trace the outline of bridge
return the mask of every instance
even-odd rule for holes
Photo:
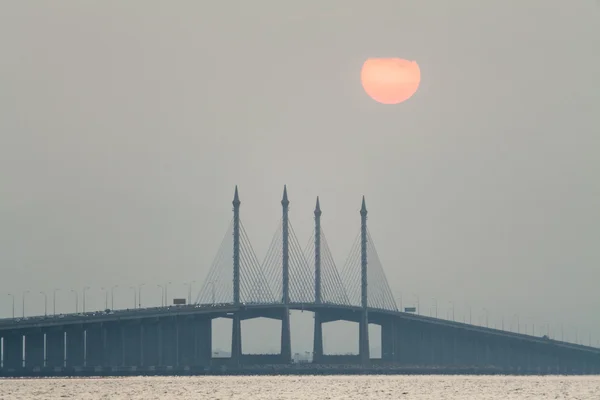
[[[308,248],[301,248],[289,220],[289,201],[286,187],[283,192],[281,222],[263,262],[259,263],[240,218],[241,201],[236,187],[233,202],[233,218],[213,264],[193,304],[122,310],[116,310],[0,320],[1,353],[0,376],[104,375],[239,372],[301,371],[292,363],[290,310],[302,310],[314,313],[313,360],[302,369],[311,373],[319,371],[373,371],[399,373],[404,372],[589,374],[600,373],[600,349],[551,339],[419,315],[398,309],[367,226],[367,207],[363,196],[360,212],[360,231],[342,270],[338,272],[321,225],[321,210],[318,197],[314,214],[314,232]],[[242,321],[262,317],[281,321],[280,353],[276,354],[246,354],[242,348]],[[359,350],[357,355],[330,355],[323,352],[323,325],[333,321],[352,321],[359,325]],[[213,358],[212,325],[216,318],[227,318],[232,320],[231,357]],[[374,359],[369,353],[369,324],[380,325],[381,357]]]

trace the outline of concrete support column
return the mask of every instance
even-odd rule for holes
[[[313,347],[313,363],[320,363],[323,358],[323,334],[322,327],[323,329],[322,322],[321,313],[317,311],[314,314],[314,324]]]
[[[13,369],[13,370],[22,368],[23,364],[23,335],[16,333],[3,333],[3,340],[4,344],[3,351],[3,368],[6,369]]]
[[[150,366],[154,367],[160,365],[159,349],[161,351],[161,346],[159,340],[159,324],[154,322],[143,322],[143,336],[142,340],[143,354],[143,365],[147,367]]]
[[[85,360],[86,366],[96,367],[104,365],[104,344],[102,332],[102,327],[99,323],[94,325],[91,325],[86,327],[85,342],[85,351],[86,349]]]
[[[44,333],[39,330],[33,330],[25,333],[25,367],[29,369],[31,368],[40,367],[40,368],[44,366],[44,358],[45,338]]]
[[[281,335],[281,362],[285,364],[290,363],[292,359],[291,348],[291,341],[290,316],[290,312],[288,307],[284,307],[282,314],[282,318],[281,322],[282,326]]]
[[[160,321],[160,329],[162,350],[161,365],[166,366],[173,367],[177,365],[177,350],[178,344],[177,333],[176,318],[165,318]]]
[[[46,366],[53,368],[63,368],[65,361],[65,335],[62,329],[51,329],[46,332]]]
[[[185,317],[179,318],[179,365],[185,367],[195,365],[195,356],[196,352],[195,341],[195,334],[196,326],[194,317]]]
[[[124,360],[123,365],[128,366],[140,366],[141,358],[141,345],[140,324],[136,323],[125,323],[122,325],[123,337]]]
[[[111,323],[104,324],[105,336],[105,344],[106,366],[113,367],[123,366],[124,357],[123,330],[122,324],[119,322],[115,322]]]
[[[209,317],[201,317],[195,321],[195,338],[196,356],[195,365],[209,366],[211,364],[212,354],[212,319]]]
[[[85,350],[84,331],[83,327],[77,327],[69,327],[66,332],[66,344],[67,342],[66,363],[67,367],[80,367],[84,366],[85,354]]]
[[[241,326],[241,320],[240,316],[238,312],[233,314],[232,325],[232,336],[231,355],[231,359],[232,363],[236,366],[240,365],[242,352]]]
[[[397,356],[396,347],[396,334],[395,323],[394,319],[390,318],[381,324],[381,357],[383,361],[391,362],[395,361]]]

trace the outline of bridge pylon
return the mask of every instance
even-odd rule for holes
[[[290,316],[289,306],[290,302],[289,289],[289,203],[286,186],[284,185],[283,197],[281,202],[282,206],[282,293],[283,313],[281,322],[282,326],[281,333],[281,356],[283,363],[290,363],[292,358],[291,349],[291,341]]]
[[[361,277],[361,316],[359,326],[359,356],[363,365],[369,364],[370,359],[369,348],[368,321],[368,271],[367,269],[368,265],[367,242],[368,238],[367,231],[367,209],[364,195],[362,199],[362,204],[360,212],[361,218],[361,231],[360,235],[361,245]]]
[[[239,198],[237,184],[235,188],[234,198],[232,202],[233,206],[233,292],[233,302],[235,306],[240,306],[240,214],[239,216],[241,202]],[[232,361],[235,365],[239,365],[242,353],[241,344],[241,317],[239,312],[235,312],[233,316],[232,325],[232,334],[231,357]]]
[[[315,221],[314,244],[315,281],[315,303],[320,305],[322,301],[321,290],[321,213],[319,197],[317,197],[315,210],[314,211]],[[313,356],[313,363],[319,363],[323,357],[323,344],[322,321],[321,315],[319,311],[315,311],[314,316]]]

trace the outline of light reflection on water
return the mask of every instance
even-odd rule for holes
[[[107,378],[39,379],[12,379],[0,380],[0,400],[25,399],[132,399],[136,400],[165,399],[216,399],[245,400],[288,399],[303,400],[326,399],[330,400],[347,399],[446,399],[476,399],[480,400],[495,399],[511,400],[532,399],[600,399],[600,376],[586,377],[529,377],[495,376],[491,377],[471,376],[289,376],[282,377],[261,376],[250,377],[153,377]]]

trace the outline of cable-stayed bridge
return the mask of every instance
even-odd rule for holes
[[[277,371],[292,368],[290,310],[301,310],[314,312],[313,361],[305,370],[314,371],[325,366],[342,366],[362,371],[432,371],[462,373],[568,373],[585,374],[600,372],[600,349],[538,337],[406,313],[398,309],[367,226],[367,207],[363,196],[360,212],[360,230],[344,265],[339,270],[333,260],[321,222],[321,209],[318,197],[314,212],[315,228],[307,246],[302,248],[289,219],[289,199],[285,187],[282,200],[282,217],[264,259],[259,261],[240,218],[241,201],[236,187],[233,202],[233,218],[194,304],[129,310],[74,314],[57,317],[33,317],[20,320],[8,319],[0,320],[1,353],[0,376],[178,373],[201,373],[227,370],[255,372],[266,366]],[[245,354],[242,348],[242,321],[259,317],[281,320],[280,354]],[[356,322],[359,327],[359,352],[355,355],[330,355],[323,352],[323,324],[340,320]],[[217,318],[232,319],[231,358],[213,358],[212,321]],[[381,326],[381,358],[373,359],[369,353],[369,323]]]

